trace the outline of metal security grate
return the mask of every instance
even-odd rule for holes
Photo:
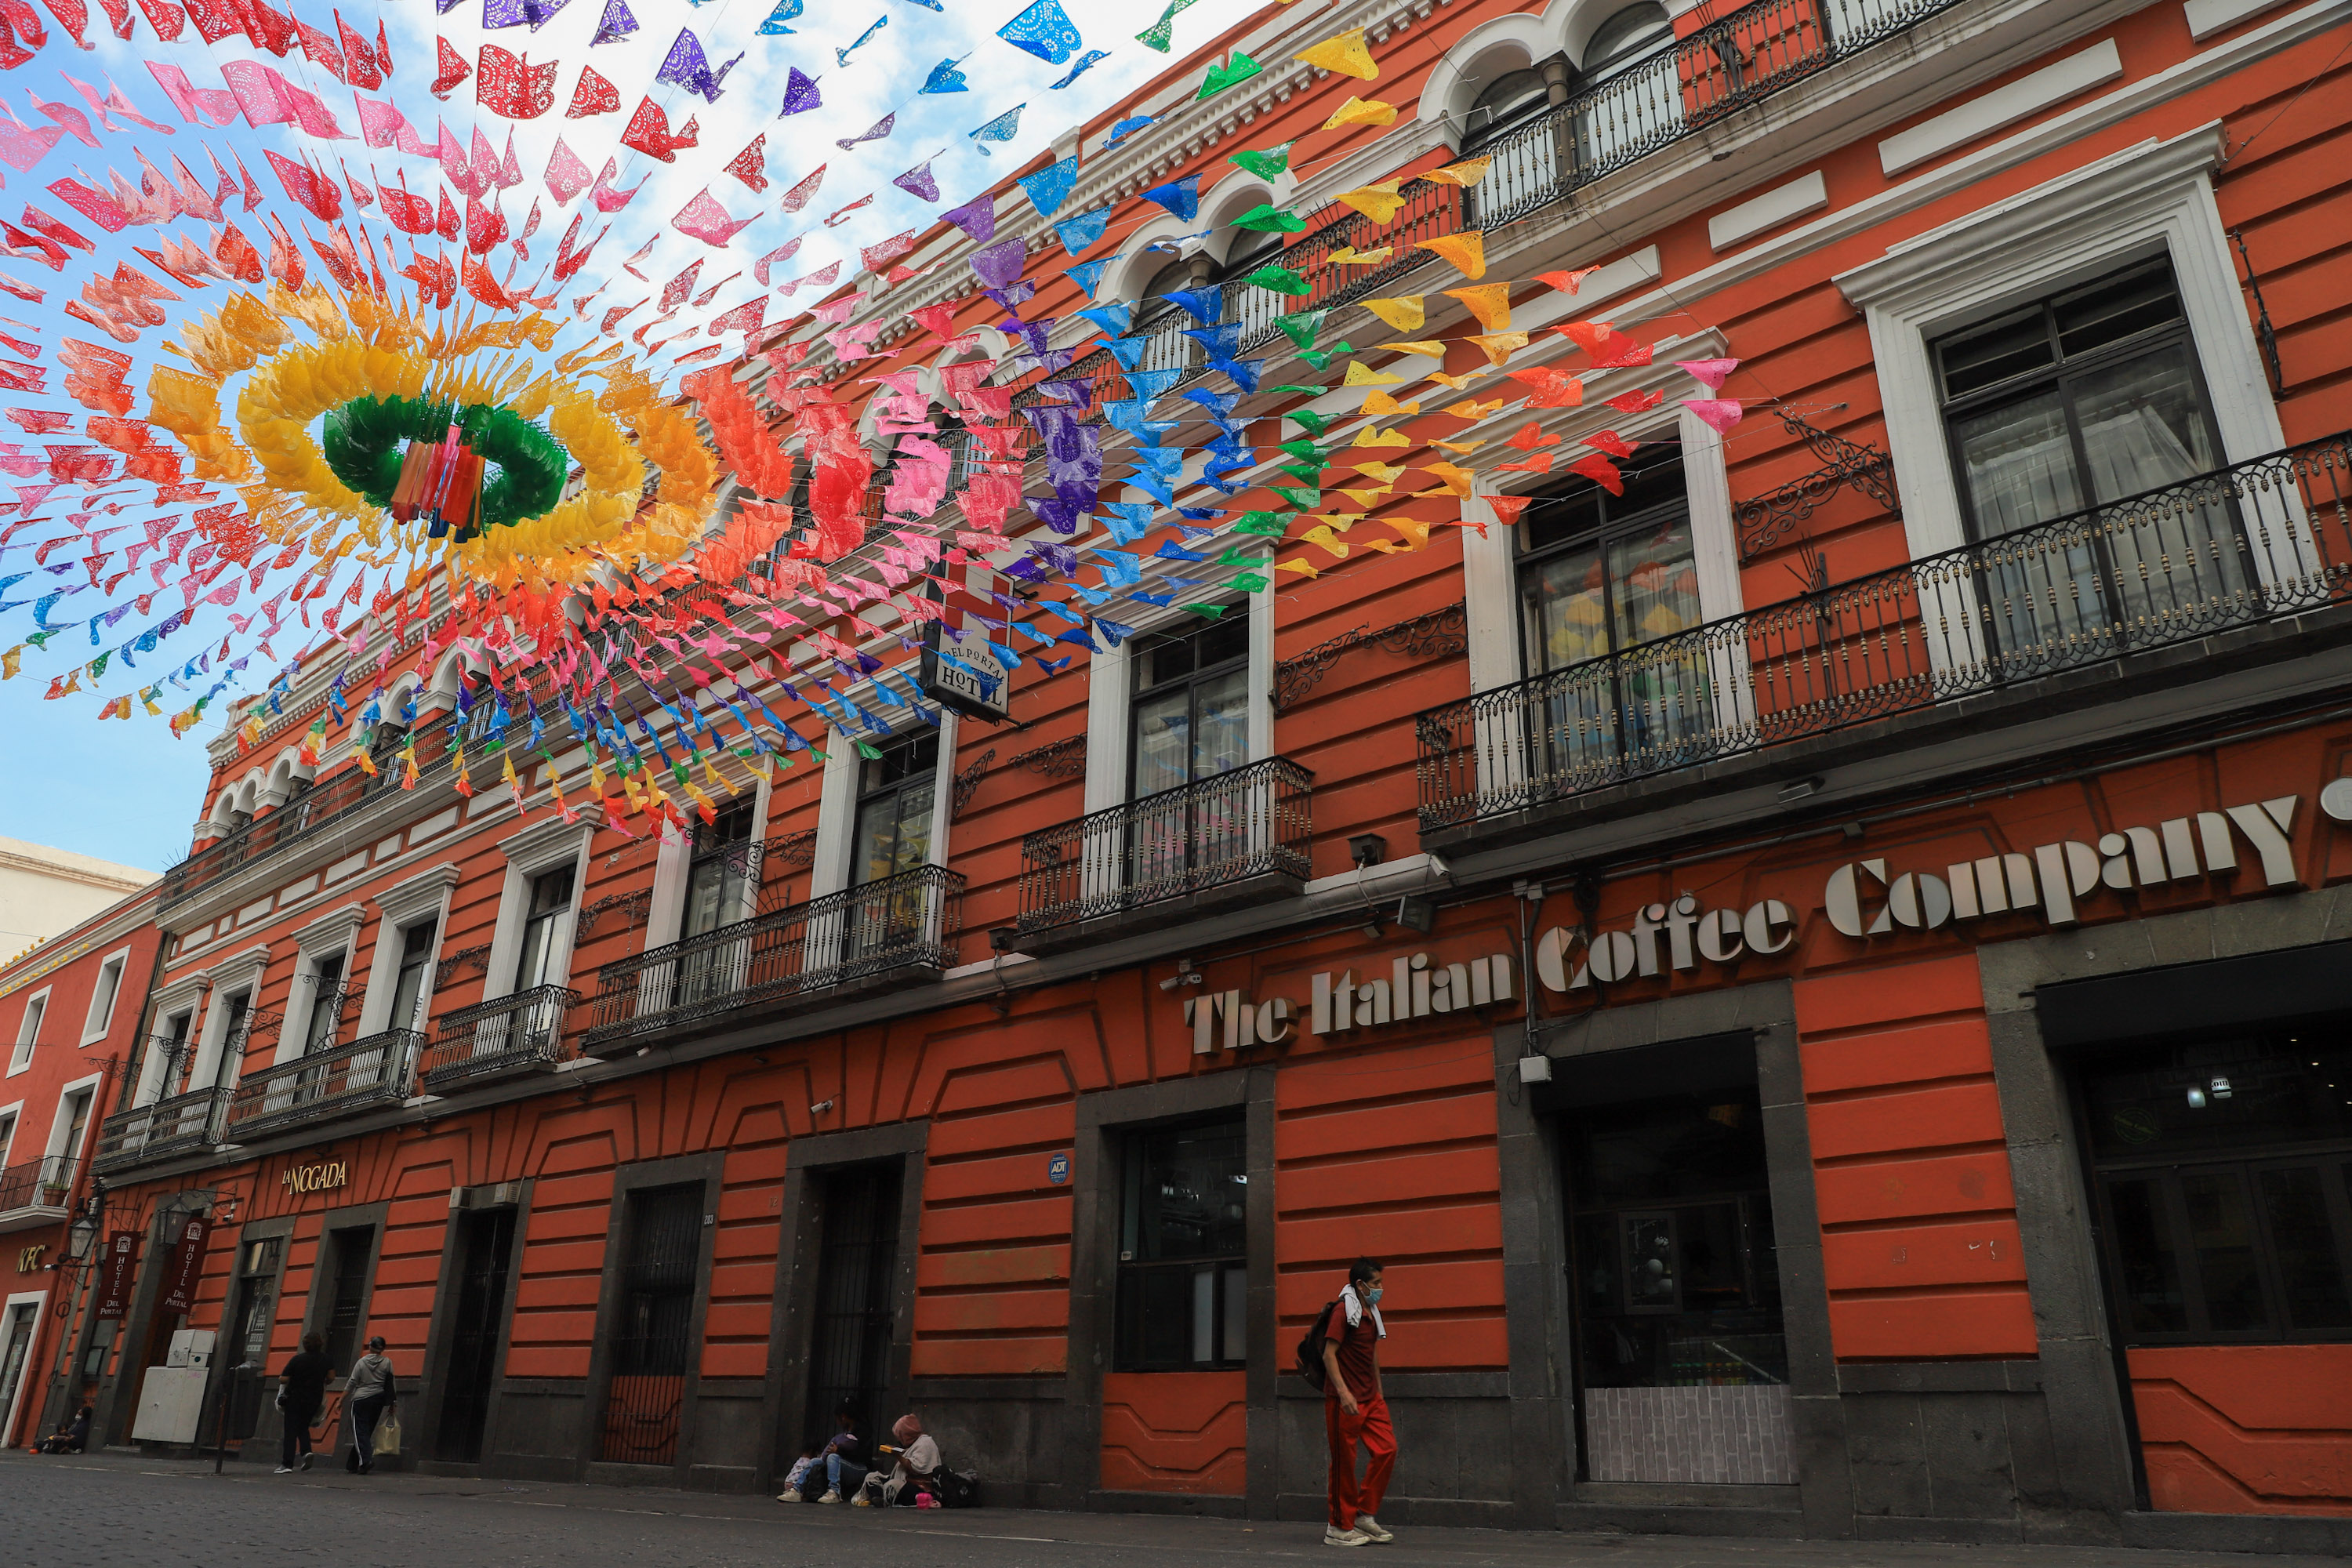
[[[890,1352],[896,1327],[892,1282],[898,1258],[901,1174],[896,1165],[852,1167],[834,1173],[814,1186],[822,1212],[817,1300],[809,1365],[806,1428],[810,1441],[824,1441],[834,1432],[833,1411],[845,1401],[852,1408],[869,1458],[889,1380]]]
[[[703,1214],[703,1186],[696,1184],[636,1192],[629,1197],[613,1360],[598,1458],[607,1462],[670,1466],[676,1459],[686,1381],[691,1369],[697,1328],[694,1321]]]

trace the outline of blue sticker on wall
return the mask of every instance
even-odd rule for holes
[[[1070,1160],[1067,1153],[1058,1152],[1048,1158],[1047,1173],[1050,1183],[1056,1185],[1066,1184],[1070,1178]]]

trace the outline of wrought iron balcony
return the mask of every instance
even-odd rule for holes
[[[372,776],[348,766],[268,815],[257,817],[197,850],[164,873],[159,902],[165,909],[249,865],[329,832],[348,826],[354,813],[399,790],[395,763]],[[444,731],[436,729],[418,734],[419,787],[435,783],[449,771],[451,761]]]
[[[91,1164],[94,1172],[101,1174],[211,1148],[221,1142],[223,1120],[232,1090],[227,1088],[208,1088],[170,1097],[109,1116],[100,1124],[98,1152]]]
[[[1416,718],[1422,830],[1426,834],[1531,811],[1625,782],[1688,768],[2282,617],[2299,616],[2352,600],[2352,433],[2289,448],[1582,662],[1425,711]]]
[[[293,1125],[323,1121],[404,1100],[425,1035],[415,1030],[392,1030],[248,1075],[235,1089],[225,1119],[224,1138],[237,1143]]]
[[[57,1223],[65,1219],[79,1162],[67,1156],[52,1155],[21,1161],[0,1171],[0,1233]]]
[[[935,977],[954,963],[964,878],[942,867],[925,867],[738,922],[602,967],[582,1047],[588,1054],[605,1055],[634,1047],[651,1037],[782,1003],[824,1001],[882,985],[900,985]]]
[[[572,1055],[566,1031],[568,1015],[580,1000],[578,994],[565,987],[546,984],[452,1012],[441,1017],[424,1055],[420,1086],[427,1092],[445,1095],[469,1087],[529,1073],[550,1071]]]
[[[1308,875],[1312,827],[1310,772],[1286,758],[1274,757],[1031,834],[1024,837],[1021,906],[1016,927],[1022,949],[1032,951],[1100,939],[1130,921],[1162,923],[1193,910],[1259,902],[1298,893]]]

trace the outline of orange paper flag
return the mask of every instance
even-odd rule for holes
[[[1430,251],[1473,280],[1482,278],[1485,270],[1482,231],[1471,230],[1418,242],[1414,247]]]

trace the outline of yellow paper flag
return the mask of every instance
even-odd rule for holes
[[[1428,545],[1431,523],[1407,518],[1392,517],[1381,520],[1387,525],[1397,530],[1405,541],[1405,549],[1417,550]]]
[[[1494,160],[1491,154],[1464,160],[1439,169],[1429,171],[1419,177],[1434,184],[1466,187],[1476,184],[1483,178]]]
[[[1360,302],[1377,317],[1397,331],[1409,331],[1419,329],[1426,318],[1422,296],[1367,300]]]
[[[1482,403],[1475,399],[1468,399],[1448,405],[1444,412],[1454,416],[1468,419],[1481,419],[1505,405],[1507,399],[1499,398]]]
[[[1342,386],[1371,386],[1400,384],[1403,378],[1397,375],[1373,371],[1358,362],[1350,361]]]
[[[1303,542],[1313,543],[1335,558],[1343,559],[1349,554],[1349,546],[1336,537],[1329,527],[1322,526],[1308,531],[1302,537]]]
[[[1382,429],[1368,426],[1360,430],[1350,445],[1357,447],[1408,447],[1413,443],[1402,431]]]
[[[1443,342],[1435,340],[1408,340],[1386,343],[1376,346],[1382,351],[1392,351],[1436,357],[1442,360],[1445,346]]]
[[[1475,281],[1484,276],[1483,232],[1473,230],[1418,242],[1414,248],[1427,249]]]
[[[1422,470],[1438,478],[1443,481],[1446,494],[1466,497],[1471,493],[1471,486],[1475,477],[1471,471],[1451,463],[1439,461],[1422,465]]]
[[[1508,328],[1510,320],[1509,282],[1499,282],[1464,289],[1444,290],[1445,296],[1462,300],[1484,331],[1493,333]]]
[[[1339,487],[1338,493],[1349,498],[1360,506],[1369,509],[1390,494],[1393,487],[1388,484],[1382,484],[1376,487],[1365,488]]]
[[[1323,69],[1367,80],[1378,78],[1379,68],[1369,54],[1363,28],[1359,28],[1318,44],[1293,57],[1297,60]]]
[[[1374,391],[1368,394],[1362,406],[1362,412],[1369,416],[1379,416],[1417,415],[1420,411],[1419,401],[1400,402],[1385,392]]]
[[[1277,563],[1276,570],[1286,570],[1299,573],[1311,579],[1319,576],[1319,571],[1307,560],[1303,557]]]
[[[1386,261],[1393,253],[1393,247],[1383,246],[1369,251],[1359,251],[1351,247],[1343,247],[1326,255],[1325,261],[1334,265],[1374,265]]]
[[[1469,371],[1456,374],[1439,372],[1428,372],[1425,379],[1440,383],[1454,392],[1464,390],[1473,381],[1491,373],[1488,369],[1475,367]]]
[[[1384,484],[1391,484],[1405,471],[1402,466],[1391,464],[1376,460],[1367,460],[1349,466],[1358,472]]]
[[[1334,199],[1365,215],[1377,224],[1386,224],[1406,202],[1399,193],[1400,179],[1392,179],[1336,195]]]
[[[1356,124],[1384,126],[1396,121],[1398,111],[1394,106],[1375,100],[1363,100],[1351,96],[1325,123],[1322,129],[1330,130]]]
[[[1508,331],[1470,335],[1466,340],[1478,345],[1486,355],[1490,365],[1501,367],[1511,354],[1527,344],[1529,334],[1524,331]]]
[[[1472,453],[1485,443],[1471,441],[1464,442],[1433,439],[1429,444],[1433,447],[1451,452],[1458,456]]]

